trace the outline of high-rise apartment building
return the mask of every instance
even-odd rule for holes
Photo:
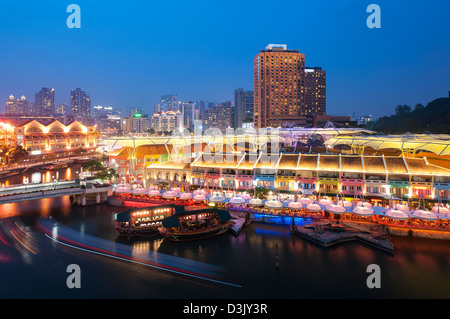
[[[159,102],[154,105],[154,112],[157,113],[172,111],[179,111],[179,109],[178,100],[177,95],[170,94],[172,95],[167,95],[161,96],[161,98]]]
[[[239,88],[235,90],[234,96],[235,100],[234,105],[234,120],[233,124],[234,128],[242,128],[242,124],[245,123],[253,122],[254,108],[254,95],[253,91],[246,91],[245,92],[243,88]]]
[[[194,125],[194,115],[195,103],[191,101],[179,101],[178,103],[179,107],[179,111],[183,114],[183,124],[184,128],[188,129],[192,129]]]
[[[305,78],[307,78],[305,71],[305,56],[297,50],[289,50],[285,44],[269,44],[265,50],[261,50],[259,54],[254,57],[254,122],[255,128],[274,127],[282,126],[286,124],[304,126],[310,124],[314,111],[309,110],[310,105],[306,104],[312,99],[305,97],[310,94],[316,94],[316,90],[309,89],[305,94]],[[324,78],[326,73],[317,71]],[[320,81],[321,85],[325,85],[323,81]],[[307,82],[312,84],[312,80]],[[322,91],[325,92],[325,86]]]
[[[89,118],[91,115],[91,101],[89,95],[87,95],[85,91],[83,91],[79,88],[76,89],[71,91],[70,99],[71,101],[71,110],[73,114],[77,115],[82,118]]]
[[[52,87],[52,89],[46,88],[42,88],[39,92],[35,94],[35,108],[33,113],[36,113],[37,115],[44,116],[53,115],[55,111],[55,91]]]
[[[226,133],[226,128],[233,128],[233,107],[231,101],[226,101],[228,102],[221,103],[207,109],[202,115],[203,129],[213,128],[218,128],[222,133]]]
[[[176,129],[181,131],[183,128],[183,114],[179,111],[176,112],[172,111],[156,113],[151,117],[151,128],[156,132],[171,132]]]
[[[142,133],[149,129],[149,117],[141,113],[136,113],[131,116],[128,116],[123,119],[122,120],[122,125],[121,129],[124,134],[131,133]]]
[[[27,114],[27,115],[31,113],[32,104],[28,101],[27,101],[25,96],[23,96],[19,99],[15,99],[13,95],[11,94],[5,103],[5,114],[8,115],[22,115]]]
[[[326,115],[326,72],[320,67],[315,67],[311,68],[305,67],[304,87],[303,91],[304,95],[305,114],[309,117],[317,115]]]

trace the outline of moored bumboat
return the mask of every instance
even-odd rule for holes
[[[196,210],[184,210],[184,206],[183,209],[179,209],[172,215],[162,220],[162,226],[158,228],[159,231],[162,236],[172,241],[185,241],[206,238],[216,236],[225,233],[232,225],[231,216],[229,211],[215,208],[208,208]]]
[[[158,233],[158,227],[160,227],[163,219],[174,214],[179,207],[173,204],[167,204],[169,205],[147,206],[149,207],[132,208],[115,215],[115,227],[120,235],[125,235],[130,237],[135,236],[146,236],[153,235]]]

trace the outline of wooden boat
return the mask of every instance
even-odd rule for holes
[[[213,237],[224,233],[232,226],[231,215],[227,210],[218,209],[214,207],[215,208],[209,208],[194,210],[178,210],[172,215],[162,220],[162,226],[158,230],[162,236],[172,241],[185,241]]]
[[[121,235],[125,235],[129,237],[140,236],[144,236],[142,237],[158,234],[158,228],[162,225],[161,223],[163,219],[174,214],[177,209],[179,209],[175,204],[168,204],[166,205],[150,206],[146,207],[132,208],[115,215],[115,228],[119,233]]]

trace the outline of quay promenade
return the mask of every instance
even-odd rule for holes
[[[256,205],[252,204],[254,199],[247,194],[241,194],[242,198],[237,195],[231,198],[223,198],[223,202],[210,202],[212,195],[207,195],[198,200],[190,199],[183,199],[181,194],[172,198],[165,198],[161,196],[133,195],[129,193],[119,194],[115,193],[108,197],[108,204],[116,206],[142,207],[152,205],[160,205],[170,203],[177,205],[205,207],[214,206],[227,209],[242,217],[247,214],[252,222],[258,222],[278,224],[289,226],[296,225],[296,227],[312,226],[316,221],[325,225],[330,224],[334,225],[338,224],[347,226],[347,230],[357,231],[359,240],[370,241],[365,234],[371,234],[378,237],[380,228],[387,230],[385,235],[429,238],[450,240],[450,212],[446,206],[440,206],[441,212],[436,212],[438,206],[434,206],[430,211],[416,208],[406,207],[405,203],[392,203],[388,206],[373,206],[366,202],[349,201],[341,200],[342,210],[334,211],[339,205],[330,199],[321,198],[317,201],[310,197],[305,196],[297,200],[289,200],[279,201],[275,199],[262,200]],[[318,205],[315,211],[310,210],[308,204],[299,204],[300,201]],[[360,205],[365,206],[366,213],[357,212]],[[280,203],[279,206],[269,206],[276,202]],[[419,216],[417,212],[421,212],[424,216]],[[370,232],[370,228],[374,228],[374,232]]]

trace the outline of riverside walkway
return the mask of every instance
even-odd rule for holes
[[[24,185],[0,188],[0,204],[6,204],[53,197],[70,196],[73,198],[72,203],[84,206],[90,198],[96,203],[99,203],[107,200],[107,196],[112,193],[112,187],[91,188],[87,188],[76,181],[62,181],[64,182],[52,183],[44,183]]]

